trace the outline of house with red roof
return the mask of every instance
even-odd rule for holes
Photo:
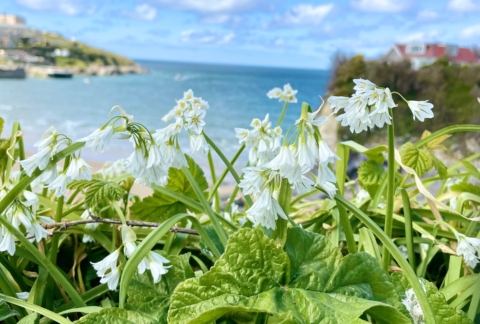
[[[441,57],[446,57],[454,64],[479,64],[480,60],[470,48],[455,46],[457,45],[419,43],[411,43],[407,44],[395,44],[382,59],[387,62],[398,62],[406,59],[411,61],[411,65],[413,69],[418,69],[423,66],[431,64]]]

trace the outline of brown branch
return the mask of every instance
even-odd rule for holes
[[[62,232],[73,226],[80,225],[98,223],[103,223],[119,225],[123,223],[119,220],[113,219],[109,219],[101,218],[95,215],[90,214],[91,219],[85,220],[81,220],[66,222],[59,222],[43,224],[42,225],[45,229],[60,228],[56,231],[54,233]],[[142,227],[157,227],[161,225],[160,223],[151,222],[135,221],[126,221],[127,225],[131,226]],[[183,233],[193,235],[199,235],[198,231],[191,229],[175,227],[170,228],[170,232],[179,233]]]

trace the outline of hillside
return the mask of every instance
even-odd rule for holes
[[[15,45],[16,49],[23,50],[31,55],[43,57],[45,61],[44,62],[64,67],[68,66],[84,68],[90,65],[109,66],[130,66],[136,64],[128,58],[103,50],[92,47],[77,41],[70,41],[57,34],[46,33],[32,37],[22,37],[18,39]],[[53,54],[56,49],[68,50],[69,56],[56,56]]]

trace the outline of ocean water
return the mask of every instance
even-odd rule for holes
[[[282,87],[286,83],[290,83],[294,89],[298,89],[298,103],[290,104],[284,122],[284,131],[300,116],[300,108],[303,101],[308,102],[312,107],[318,107],[321,102],[319,96],[325,94],[330,75],[330,71],[218,65],[183,63],[138,61],[141,65],[149,69],[149,73],[140,75],[132,75],[93,77],[76,76],[72,79],[48,79],[28,78],[24,80],[0,79],[0,117],[5,118],[5,127],[3,137],[9,132],[13,121],[20,121],[23,132],[27,150],[34,150],[33,144],[49,126],[55,125],[58,130],[74,140],[87,135],[107,121],[110,109],[116,105],[120,105],[139,122],[152,129],[166,127],[161,119],[175,104],[175,99],[180,99],[185,91],[192,89],[196,95],[208,101],[210,107],[207,113],[205,131],[230,158],[239,147],[234,131],[235,127],[248,128],[253,117],[263,119],[267,113],[275,125],[284,104],[266,97],[267,91],[274,87]],[[127,157],[132,151],[131,145],[126,141],[115,141],[109,151],[99,155],[94,155],[86,149],[82,154],[88,158],[103,161],[112,160],[119,157]],[[185,151],[189,150],[187,135],[183,140]],[[245,153],[240,159],[240,165],[246,162],[247,157]],[[206,160],[200,157],[199,162],[204,165]]]

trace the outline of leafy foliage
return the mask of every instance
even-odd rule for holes
[[[370,196],[374,196],[380,184],[385,177],[386,176],[386,172],[382,164],[372,160],[368,160],[361,163],[358,172],[358,178],[361,185],[369,192]]]
[[[419,279],[426,289],[426,294],[435,315],[435,319],[437,323],[452,324],[469,324],[473,322],[467,318],[465,313],[450,306],[447,302],[443,294],[439,292],[436,286],[432,283],[424,279]],[[394,282],[396,289],[403,300],[405,297],[405,291],[411,288],[406,278],[399,272],[392,274],[392,281]]]
[[[166,195],[158,191],[154,191],[153,195],[145,198],[141,201],[136,202],[132,205],[131,210],[133,217],[138,220],[162,222],[164,220],[179,213],[187,212],[187,206],[183,203],[176,199]],[[198,198],[188,180],[182,170],[171,168],[168,171],[168,176],[169,180],[165,188],[189,198],[198,201]],[[189,170],[190,170],[200,188],[205,191],[208,187],[208,184],[203,171],[195,162],[193,159],[186,155]],[[197,210],[192,210],[193,212],[197,212]]]
[[[465,192],[472,193],[472,194],[480,196],[480,186],[465,182],[462,182],[451,186],[451,190],[457,192],[461,192],[459,193]]]
[[[394,321],[398,323],[409,323],[409,319],[391,305],[396,296],[392,285],[376,260],[366,253],[359,253],[342,258],[341,253],[323,236],[309,232],[297,227],[288,229],[288,236],[284,251],[279,248],[259,230],[244,228],[231,236],[224,255],[219,259],[212,269],[201,277],[189,279],[181,283],[174,292],[168,316],[169,323],[209,323],[221,317],[235,316],[245,318],[256,313],[266,312],[284,323],[318,323],[322,321],[339,322],[355,322],[365,312],[381,323]]]
[[[75,189],[86,189],[85,198],[85,203],[91,208],[95,207],[108,205],[110,201],[117,201],[123,198],[126,193],[126,191],[122,186],[115,182],[97,179],[93,179],[89,181],[85,180],[75,181],[70,184],[68,188]]]
[[[421,176],[433,167],[432,154],[428,151],[424,149],[420,149],[416,147],[413,143],[408,142],[402,145],[400,149],[400,153],[402,158],[402,163],[409,167],[413,168],[418,175]]]
[[[10,308],[8,304],[6,302],[2,301],[0,301],[0,321],[2,321],[8,318],[19,315],[18,312]]]

